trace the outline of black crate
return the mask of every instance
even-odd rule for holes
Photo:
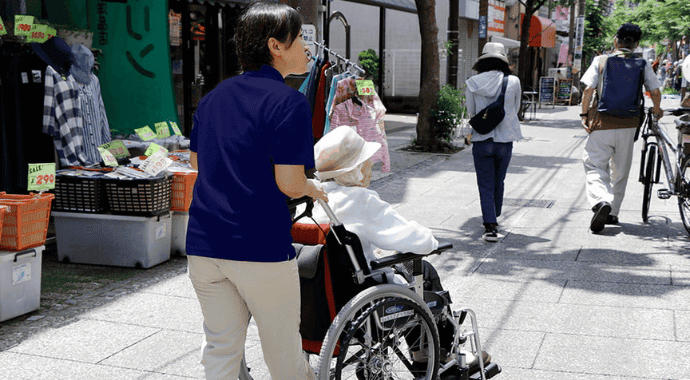
[[[170,210],[171,201],[172,175],[168,175],[164,177],[152,179],[137,179],[130,180],[108,179],[103,179],[105,186],[109,206],[112,214],[144,216],[154,216],[162,214]]]
[[[59,211],[97,213],[102,213],[108,211],[108,206],[104,184],[102,178],[76,177],[57,174],[56,179],[54,192],[55,196],[52,206],[52,210]]]

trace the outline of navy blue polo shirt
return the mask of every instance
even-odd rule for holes
[[[264,65],[259,71],[250,71],[224,81],[202,99],[194,116],[194,125],[190,137],[190,149],[197,154],[199,171],[190,208],[186,247],[186,254],[238,261],[265,262],[279,262],[294,258],[295,252],[291,244],[291,218],[284,194],[279,189],[274,178],[274,165],[303,165],[309,169],[314,167],[311,111],[304,95],[286,85],[280,73],[271,66]]]

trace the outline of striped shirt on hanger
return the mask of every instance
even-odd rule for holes
[[[88,84],[83,84],[78,81],[71,75],[67,78],[68,83],[78,92],[78,98],[81,109],[81,114],[83,121],[83,134],[84,151],[90,163],[97,163],[101,161],[101,156],[98,147],[111,141],[111,134],[102,98],[99,80],[94,74],[91,74],[91,82]]]

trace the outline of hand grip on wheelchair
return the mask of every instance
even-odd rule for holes
[[[372,270],[375,270],[387,267],[390,267],[397,264],[410,261],[416,259],[421,259],[421,258],[435,254],[439,254],[454,247],[451,243],[445,243],[443,244],[439,244],[439,247],[435,250],[427,254],[420,254],[408,252],[406,253],[399,253],[370,261],[370,266]]]

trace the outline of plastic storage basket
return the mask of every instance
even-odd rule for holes
[[[51,203],[55,196],[49,193],[45,193],[40,196],[36,194],[26,195],[11,195],[4,192],[0,192],[0,205],[9,206],[3,220],[2,234],[0,240],[0,250],[8,250],[15,251],[40,246],[45,243],[51,208]]]
[[[0,205],[0,238],[2,235],[3,222],[4,216],[7,210],[7,206],[4,206]]]
[[[65,175],[57,175],[55,187],[54,191],[55,195],[55,199],[53,203],[53,210],[58,211],[101,213],[107,211],[108,207],[104,183],[102,178],[77,177]]]
[[[185,212],[189,211],[192,199],[194,185],[196,181],[198,173],[174,173],[172,185],[172,189],[171,210]]]
[[[167,175],[163,177],[148,179],[126,180],[112,179],[103,179],[105,186],[109,206],[111,214],[141,216],[155,216],[170,211],[172,175]]]

